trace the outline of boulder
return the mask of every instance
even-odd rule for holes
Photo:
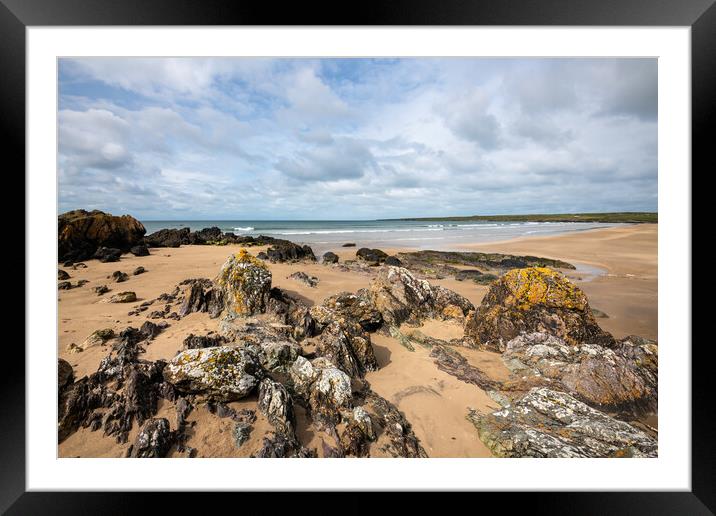
[[[116,262],[120,260],[121,255],[122,251],[118,248],[99,247],[95,252],[92,257],[104,263],[109,262]]]
[[[348,375],[328,362],[318,359],[310,363],[306,358],[299,356],[289,370],[289,375],[294,389],[308,402],[313,419],[320,425],[326,425],[331,427],[340,422],[341,418],[340,412],[342,408],[350,408],[352,397],[351,379]]]
[[[110,291],[110,289],[105,285],[98,285],[100,286],[93,287],[92,290],[95,293],[99,296],[100,296]]]
[[[138,257],[149,256],[150,254],[149,250],[146,244],[143,243],[132,247],[130,248],[130,252],[134,255]]]
[[[329,263],[333,264],[339,262],[339,256],[334,253],[329,251],[329,252],[324,253],[322,259],[323,263]]]
[[[69,290],[73,288],[73,286],[70,281],[60,281],[57,286],[58,290]]]
[[[393,256],[389,256],[384,260],[384,264],[387,265],[393,266],[402,267],[402,263],[397,257]]]
[[[186,350],[179,353],[166,365],[163,372],[165,380],[181,392],[202,394],[208,398],[217,401],[235,401],[248,395],[258,384],[261,374],[260,366],[256,357],[250,350],[225,346],[218,347]]]
[[[215,282],[222,291],[224,304],[227,314],[231,316],[239,316],[252,315],[265,312],[270,295],[272,275],[267,266],[242,249],[239,253],[230,256],[224,264]]]
[[[146,272],[146,269],[142,266],[138,266],[132,273],[132,275],[138,275],[142,274]]]
[[[342,318],[348,318],[353,320],[360,324],[363,329],[370,332],[375,331],[383,324],[383,318],[381,312],[377,309],[370,299],[366,291],[362,290],[355,294],[347,292],[343,292],[327,298],[319,305],[314,305],[310,310],[311,317],[321,329],[329,324],[334,320]]]
[[[327,359],[333,364],[351,377],[356,378],[363,377],[366,371],[373,371],[378,369],[378,365],[371,342],[370,337],[357,322],[347,319],[333,321],[324,328],[316,344],[316,354]]]
[[[174,434],[171,432],[168,420],[164,418],[153,418],[146,421],[141,428],[134,442],[127,452],[127,456],[133,458],[161,458],[166,456],[174,442]]]
[[[71,277],[67,272],[61,269],[58,269],[58,280],[69,280]]]
[[[204,228],[201,230],[195,232],[189,233],[188,238],[188,243],[196,245],[201,245],[213,243],[221,240],[223,236],[221,229],[215,226],[208,228]]]
[[[380,264],[384,262],[388,256],[386,253],[378,249],[360,248],[356,253],[356,257],[370,263],[372,265],[376,265]]]
[[[522,333],[543,332],[558,336],[571,345],[587,342],[610,347],[614,345],[614,338],[598,326],[583,292],[560,273],[548,268],[532,268],[510,270],[493,283],[477,311],[468,318],[465,324],[465,333],[477,347],[502,352],[508,342]]]
[[[457,317],[462,318],[474,309],[472,303],[458,294],[443,287],[431,285],[428,281],[419,279],[412,275],[406,268],[388,266],[383,268],[371,283],[368,293],[369,298],[382,315],[384,320],[390,325],[397,326],[404,322],[416,325],[422,318],[433,317],[452,318]]]
[[[311,248],[307,245],[302,246],[286,240],[275,240],[272,244],[266,251],[266,255],[271,262],[292,262],[301,260],[316,261],[316,258]]]
[[[144,238],[145,243],[150,247],[178,247],[183,244],[189,244],[190,242],[189,238],[190,230],[189,228],[182,228],[180,229],[162,229],[149,235]]]
[[[584,457],[592,458],[617,457],[657,457],[657,440],[625,422],[613,418],[588,406],[568,394],[541,387],[532,389],[517,401],[489,414],[481,414],[471,409],[467,417],[476,427],[480,439],[497,457],[554,457],[561,458]]]
[[[99,247],[114,248],[127,252],[134,246],[140,244],[146,231],[143,225],[136,219],[128,215],[116,216],[96,210],[90,212],[83,210],[75,210],[58,215],[58,253],[60,262],[86,260],[92,258]]]
[[[552,382],[552,387],[566,392],[586,403],[603,411],[626,413],[638,415],[655,411],[657,407],[658,363],[658,347],[654,341],[631,336],[621,340],[611,349],[595,344],[581,343],[572,347],[558,337],[544,333],[532,333],[519,336],[508,342],[502,358],[508,368],[521,377],[524,384],[531,381],[542,382],[544,378]]]
[[[58,358],[58,392],[62,391],[65,387],[71,384],[74,380],[74,374],[72,366],[64,359]]]

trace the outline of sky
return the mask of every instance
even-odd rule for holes
[[[59,60],[58,164],[59,212],[80,208],[132,215],[143,220],[332,220],[496,214],[557,213],[613,211],[657,211],[657,59],[523,59],[451,58],[361,59],[167,58],[83,58]]]

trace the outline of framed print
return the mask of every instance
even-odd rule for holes
[[[140,7],[106,2],[2,2],[3,130],[9,151],[25,174],[25,348],[7,346],[9,369],[2,379],[7,408],[2,440],[2,509],[13,515],[39,512],[50,503],[57,511],[127,512],[142,503],[136,491],[389,491],[529,491],[544,512],[589,513],[711,514],[715,506],[708,346],[692,345],[692,170],[714,165],[706,137],[714,119],[714,42],[716,11],[711,2],[581,2],[459,3],[381,3],[348,17],[312,7],[275,12],[254,4],[150,2]]]

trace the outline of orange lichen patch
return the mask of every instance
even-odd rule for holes
[[[531,268],[515,269],[508,272],[501,278],[502,283],[510,292],[510,297],[504,301],[506,305],[512,305],[525,311],[536,305],[572,309],[582,311],[587,308],[587,299],[583,292],[560,273],[546,267],[529,267]]]

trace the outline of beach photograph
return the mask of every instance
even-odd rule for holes
[[[86,57],[58,59],[57,168],[57,457],[75,458],[658,458],[658,64],[656,58],[252,58]]]

